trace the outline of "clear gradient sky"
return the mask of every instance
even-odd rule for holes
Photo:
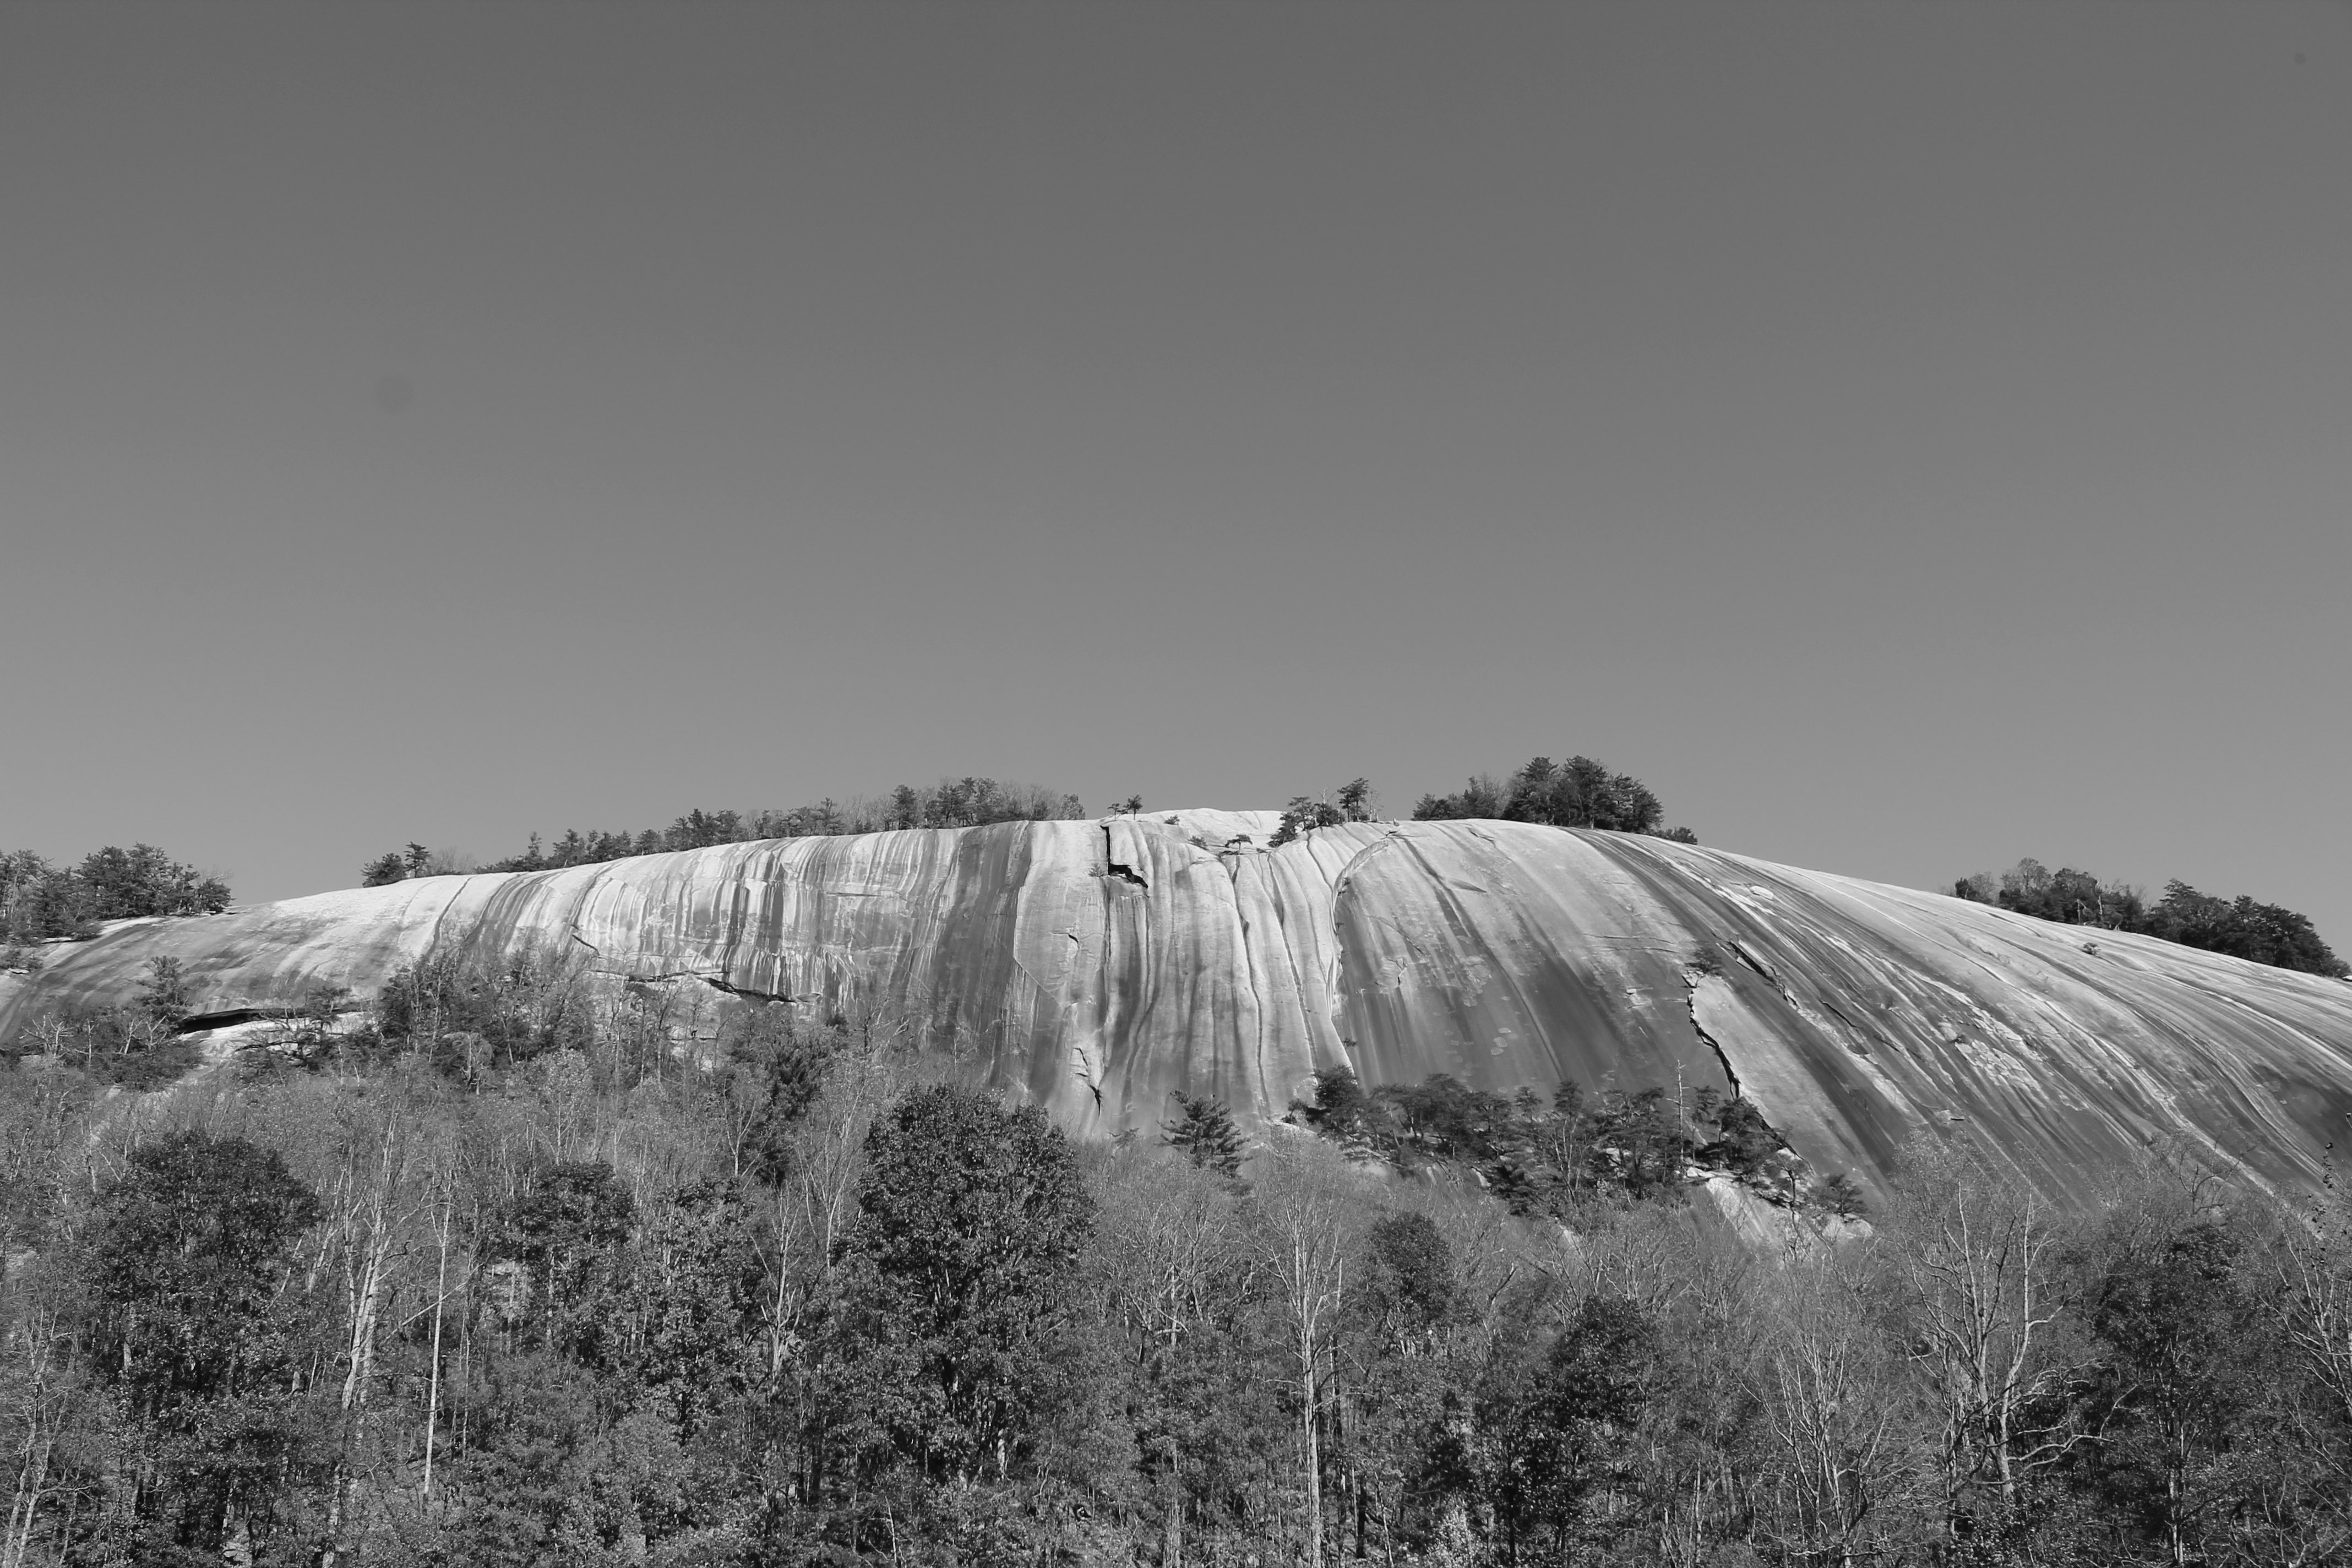
[[[247,900],[352,884],[363,859],[409,839],[506,854],[534,829],[656,825],[696,805],[759,808],[976,772],[1163,805],[1266,805],[1369,773],[1390,808],[1535,753],[1586,752],[1647,780],[1710,846],[1917,887],[2032,856],[2150,885],[2171,876],[2300,908],[2352,955],[2352,9],[2341,5],[0,5],[0,844],[62,857],[142,838],[228,875]]]

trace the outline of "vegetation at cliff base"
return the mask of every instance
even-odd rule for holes
[[[160,1563],[477,1565],[1216,1564],[1606,1565],[2341,1564],[2352,1560],[2352,1205],[2290,1211],[2157,1157],[2075,1214],[2058,1213],[1959,1147],[1920,1146],[1856,1222],[1745,1100],[1661,1089],[1496,1095],[1446,1078],[1388,1086],[1333,1069],[1301,1086],[1293,1124],[1249,1125],[1213,1098],[1174,1096],[1132,1139],[1076,1142],[1015,1095],[949,1079],[852,1019],[727,997],[696,983],[599,991],[572,964],[431,962],[366,1004],[330,995],[199,1084],[123,1096],[64,1053],[6,1058],[0,1081],[0,1428],[12,1489],[0,1553],[9,1568]]]
[[[1448,1074],[1431,1075],[1419,1084],[1382,1084],[1367,1089],[1347,1068],[1328,1068],[1315,1075],[1312,1097],[1291,1101],[1289,1119],[1351,1152],[1409,1174],[1456,1174],[1474,1181],[1517,1213],[1573,1222],[1595,1205],[1679,1196],[1689,1183],[1714,1175],[1733,1177],[1770,1200],[1850,1216],[1862,1212],[1858,1191],[1844,1172],[1816,1177],[1749,1100],[1708,1088],[1588,1091],[1573,1081],[1561,1082],[1548,1097],[1526,1088],[1508,1095],[1473,1089]]]

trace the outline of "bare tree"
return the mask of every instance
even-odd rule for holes
[[[1107,1318],[1123,1331],[1141,1363],[1173,1357],[1189,1334],[1248,1295],[1257,1263],[1239,1231],[1229,1184],[1192,1163],[1155,1152],[1129,1153],[1117,1161],[1096,1186],[1100,1205],[1092,1256]],[[1183,1490],[1179,1444],[1172,1430],[1166,1438],[1160,1562],[1164,1568],[1179,1568],[1182,1559]]]
[[[435,1163],[419,1130],[396,1104],[373,1127],[353,1126],[336,1177],[328,1189],[324,1249],[330,1256],[343,1310],[340,1351],[344,1371],[339,1398],[339,1442],[320,1565],[331,1568],[341,1559],[374,1387],[382,1322],[397,1264],[417,1242],[415,1228],[428,1202],[422,1176]]]
[[[2279,1287],[2275,1307],[2288,1340],[2300,1353],[2310,1373],[2347,1423],[2352,1425],[2352,1194],[2332,1181],[2323,1197],[2298,1224],[2291,1224],[2274,1266]]]
[[[2068,1401],[2053,1398],[2072,1382],[2090,1352],[2067,1334],[2056,1267],[2060,1248],[2072,1234],[2063,1217],[2024,1182],[1998,1173],[1971,1151],[1935,1147],[1918,1152],[1901,1185],[1888,1234],[1891,1258],[1916,1363],[1941,1405],[1940,1462],[1947,1530],[1964,1529],[1979,1498],[1990,1498],[2007,1518],[2014,1510],[2023,1482],[2063,1457],[2083,1436]]]
[[[772,1384],[801,1349],[808,1315],[824,1292],[838,1242],[856,1217],[856,1188],[864,1168],[866,1137],[874,1121],[911,1080],[903,1061],[885,1045],[861,1037],[847,1046],[830,1069],[822,1090],[793,1130],[785,1180],[769,1192],[759,1250],[764,1282],[761,1310],[767,1373]]]
[[[1759,1489],[1759,1529],[1786,1561],[1852,1566],[1879,1558],[1884,1546],[1903,1537],[1909,1512],[1927,1485],[1918,1439],[1928,1419],[1915,1376],[1873,1321],[1864,1261],[1819,1246],[1791,1248],[1765,1296],[1769,1310],[1759,1354],[1751,1373],[1769,1438],[1769,1462]]]
[[[70,1484],[53,1463],[58,1446],[79,1422],[84,1402],[75,1363],[75,1321],[82,1309],[72,1271],[54,1260],[71,1254],[76,1211],[66,1203],[70,1101],[61,1091],[24,1097],[6,1109],[15,1113],[0,1130],[0,1171],[9,1194],[5,1266],[0,1268],[0,1428],[10,1435],[16,1472],[5,1531],[0,1531],[0,1568],[26,1568],[44,1508]],[[16,1254],[17,1247],[34,1240],[54,1250],[48,1254]]]
[[[1279,1291],[1278,1306],[1288,1335],[1298,1394],[1304,1505],[1305,1560],[1308,1568],[1322,1568],[1324,1521],[1319,1436],[1328,1358],[1343,1304],[1356,1207],[1354,1191],[1364,1178],[1324,1142],[1293,1141],[1279,1142],[1262,1160],[1253,1197],[1260,1254]]]

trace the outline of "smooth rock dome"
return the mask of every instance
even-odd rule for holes
[[[215,1015],[292,1003],[320,983],[371,992],[397,968],[428,953],[572,955],[604,984],[697,984],[849,1014],[997,1089],[1039,1102],[1073,1131],[1100,1135],[1163,1121],[1176,1089],[1223,1098],[1246,1117],[1277,1118],[1318,1068],[1345,1063],[1372,1084],[1450,1073],[1480,1089],[1686,1086],[1745,1092],[1814,1167],[1883,1184],[1906,1143],[1920,1136],[1978,1142],[2054,1199],[2084,1201],[2100,1176],[2155,1145],[2181,1148],[2287,1195],[2316,1188],[2328,1146],[2352,1130],[2352,985],[2120,933],[2055,924],[1968,902],[1649,837],[1491,821],[1349,824],[1269,850],[1274,813],[1192,812],[745,843],[551,871],[438,877],[285,901],[202,919],[121,922],[89,942],[47,947],[41,973],[0,981],[0,1033],[45,1010],[127,1001],[150,957],[180,958],[197,1010]]]

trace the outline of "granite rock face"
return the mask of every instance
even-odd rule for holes
[[[2289,1194],[2316,1186],[2325,1147],[2352,1129],[2352,986],[2136,937],[2047,922],[1954,900],[1651,838],[1490,821],[1347,825],[1269,851],[1275,814],[1206,811],[742,844],[553,871],[425,879],[186,920],[121,922],[92,942],[48,948],[39,974],[0,979],[0,1033],[43,1010],[128,1000],[151,956],[177,956],[200,1012],[221,1015],[294,1002],[320,983],[366,992],[428,952],[575,962],[614,987],[631,983],[782,998],[817,1013],[845,1012],[1095,1135],[1161,1122],[1176,1089],[1222,1098],[1247,1117],[1276,1118],[1318,1068],[1345,1062],[1374,1084],[1447,1072],[1480,1088],[1706,1086],[1746,1093],[1814,1166],[1880,1184],[1906,1142],[1923,1136],[1980,1142],[2053,1197],[2075,1198],[2149,1144],[2185,1147]]]

